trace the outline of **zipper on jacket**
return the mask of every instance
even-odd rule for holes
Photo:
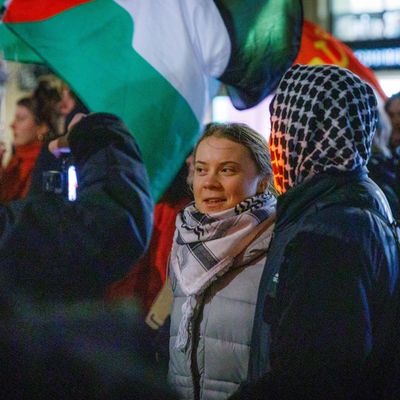
[[[200,339],[200,326],[202,318],[204,305],[202,297],[201,301],[201,305],[198,310],[192,321],[192,331],[191,362],[191,369],[193,384],[194,400],[200,400],[200,390],[201,392],[200,379],[201,379],[197,359],[197,352]]]

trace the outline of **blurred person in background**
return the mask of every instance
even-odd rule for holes
[[[78,97],[69,87],[69,86],[64,83],[63,85],[62,92],[61,100],[59,106],[60,113],[64,119],[64,127],[63,131],[66,132],[68,126],[75,114],[80,113],[89,113],[89,110]]]
[[[14,118],[11,127],[13,134],[13,153],[11,158],[6,167],[0,169],[0,202],[5,203],[22,198],[26,196],[30,187],[32,174],[33,169],[42,147],[43,142],[53,125],[54,119],[53,110],[43,106],[42,99],[32,96],[23,98],[18,101]],[[0,161],[3,156],[6,148],[3,146],[0,152]]]
[[[0,201],[4,203],[26,197],[32,186],[35,186],[36,179],[34,170],[40,156],[43,151],[48,151],[46,146],[42,146],[43,142],[59,133],[60,123],[60,115],[58,109],[59,103],[61,99],[61,81],[54,77],[50,76],[44,76],[39,79],[38,87],[30,96],[20,99],[17,103],[16,111],[11,128],[13,132],[12,148],[13,153],[9,162],[0,172]],[[5,155],[5,148],[4,143],[0,143],[0,163]]]
[[[389,115],[392,126],[391,134],[390,139],[390,145],[393,157],[394,163],[394,170],[398,189],[400,186],[400,91],[390,97],[387,101],[385,105],[385,109]],[[399,200],[400,202],[400,188],[398,191]],[[397,218],[400,219],[399,215]]]
[[[41,149],[32,172],[32,177],[31,184],[28,195],[41,193],[43,190],[43,172],[53,170],[61,170],[62,164],[62,160],[54,156],[48,149],[48,143],[59,136],[63,133],[63,124],[62,117],[60,113],[60,104],[62,97],[63,82],[55,76],[51,75],[45,75],[40,78],[37,86],[32,95],[32,98],[39,103],[41,108],[50,118],[49,129],[43,140],[45,144]]]
[[[400,91],[390,97],[387,101],[385,105],[385,109],[389,116],[392,124],[392,131],[390,140],[390,144],[393,151],[398,151],[400,144]]]
[[[47,144],[55,138],[66,133],[69,124],[74,116],[78,113],[88,113],[89,111],[80,101],[63,81],[52,75],[48,75],[41,78],[33,96],[42,99],[42,102],[49,111],[53,115],[54,121],[52,128],[46,138]],[[48,146],[43,146],[38,158],[32,174],[32,182],[30,194],[35,194],[40,193],[43,189],[43,174],[47,171],[61,171],[65,169],[65,165],[71,162],[71,158],[67,152],[61,157],[56,157],[48,150]]]
[[[400,180],[398,162],[399,161],[395,151],[394,152],[391,145],[392,135],[392,123],[385,109],[385,104],[379,95],[376,94],[378,105],[378,122],[376,132],[373,138],[370,158],[367,166],[369,171],[369,176],[381,189],[384,193],[388,201],[395,219],[400,220]]]

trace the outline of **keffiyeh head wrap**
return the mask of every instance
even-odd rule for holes
[[[286,72],[279,85],[271,106],[271,124],[270,149],[276,189],[281,193],[302,182],[308,177],[322,172],[351,171],[366,165],[370,155],[371,143],[377,124],[377,102],[372,88],[349,70],[331,65],[310,66],[296,65]]]

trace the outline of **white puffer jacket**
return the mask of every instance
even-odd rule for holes
[[[274,225],[272,225],[245,250],[239,263],[242,267],[233,268],[215,281],[205,292],[202,304],[194,320],[194,329],[189,348],[185,352],[175,349],[175,342],[182,315],[181,308],[186,299],[171,268],[170,273],[174,297],[171,318],[169,380],[182,399],[209,400],[221,400],[229,397],[247,377],[248,365],[252,330],[259,283],[266,260],[266,251],[259,253],[256,249],[267,249],[269,244]],[[253,258],[256,252],[258,258]]]

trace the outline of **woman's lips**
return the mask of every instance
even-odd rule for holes
[[[203,200],[203,202],[209,207],[220,205],[221,203],[225,201],[225,198],[208,198]]]

